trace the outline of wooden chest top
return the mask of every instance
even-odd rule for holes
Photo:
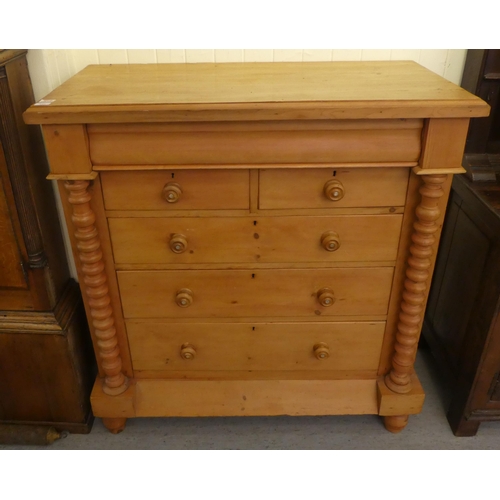
[[[489,106],[477,97],[412,61],[384,61],[380,62],[231,63],[122,65],[96,65],[87,67],[33,106],[25,114],[26,123],[34,124],[159,122],[172,121],[334,119],[429,118],[475,117],[488,115]]]

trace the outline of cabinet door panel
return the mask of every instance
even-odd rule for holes
[[[0,287],[11,288],[26,288],[27,285],[22,267],[22,260],[13,224],[11,217],[13,216],[9,209],[6,189],[10,188],[8,179],[6,176],[6,167],[3,152],[0,145]]]

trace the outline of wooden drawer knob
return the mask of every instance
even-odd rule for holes
[[[318,342],[320,343],[315,344],[313,348],[313,351],[316,358],[320,360],[327,359],[330,355],[330,353],[329,348],[327,344],[323,342]]]
[[[317,295],[319,303],[324,307],[328,307],[332,306],[335,301],[334,292],[329,288],[323,288],[317,292]]]
[[[337,232],[330,231],[325,233],[321,237],[321,244],[326,251],[332,252],[337,251],[340,246],[340,238]]]
[[[189,343],[184,343],[181,347],[180,354],[182,358],[186,360],[190,360],[194,359],[196,355],[196,351],[193,345]]]
[[[176,302],[179,307],[188,307],[192,304],[193,300],[193,294],[191,290],[189,289],[184,288],[179,290],[178,290],[176,294]]]
[[[326,182],[324,186],[324,193],[327,198],[333,201],[337,201],[341,200],[344,196],[345,192],[343,184],[339,180],[333,179]]]
[[[187,240],[185,236],[181,234],[173,234],[170,239],[169,244],[171,251],[177,254],[183,253],[187,248]]]
[[[179,184],[171,182],[165,185],[163,189],[162,195],[165,201],[169,203],[176,203],[180,198],[182,194],[182,190]]]

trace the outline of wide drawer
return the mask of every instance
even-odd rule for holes
[[[101,179],[106,210],[198,210],[221,209],[249,209],[249,170],[181,170],[177,171],[161,170],[159,171],[139,171],[101,172]]]
[[[211,370],[337,370],[341,371],[362,370],[377,370],[386,322],[298,323],[276,323],[272,324],[252,323],[175,323],[130,320],[126,323],[134,370],[157,371],[169,370],[188,371]]]
[[[302,262],[392,261],[396,259],[402,215],[366,215],[362,216],[289,216],[278,217],[158,218],[109,218],[109,225],[116,264],[178,264],[201,263],[257,263]]]
[[[160,318],[269,317],[308,317],[348,315],[375,316],[386,315],[393,274],[393,267],[368,268],[230,270],[164,271],[118,271],[117,275],[121,294],[124,318]]]
[[[351,163],[377,163],[418,162],[421,149],[422,120],[372,120],[329,120],[230,122],[214,122],[146,124],[96,124],[87,126],[91,161],[93,165],[184,165],[195,164],[214,165],[222,164]]]
[[[404,206],[405,202],[409,172],[408,168],[358,168],[318,169],[262,169],[259,174],[259,209],[327,208],[350,207],[391,207]]]

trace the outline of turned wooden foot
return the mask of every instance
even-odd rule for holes
[[[125,427],[127,419],[125,418],[102,418],[102,421],[104,425],[111,433],[116,434],[117,434],[123,431]]]
[[[398,433],[402,431],[408,423],[409,415],[400,415],[396,416],[384,416],[384,424],[387,430],[393,433]]]

